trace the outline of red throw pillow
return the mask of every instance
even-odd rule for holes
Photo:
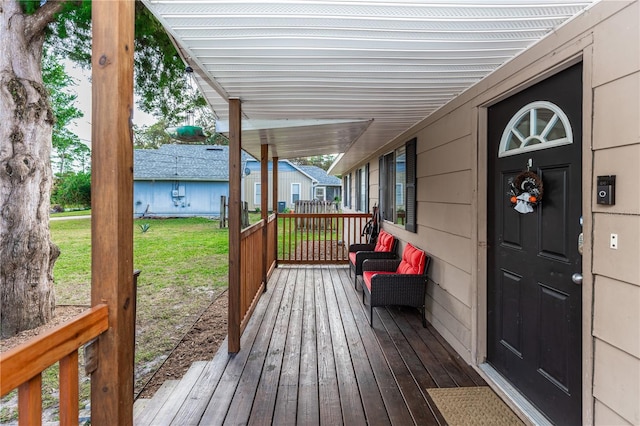
[[[402,259],[396,271],[397,273],[402,274],[423,274],[425,266],[426,259],[426,255],[423,251],[416,248],[409,243],[407,243],[403,252]]]
[[[393,235],[389,234],[382,230],[378,236],[376,245],[373,251],[380,252],[389,252],[392,250],[394,239]]]

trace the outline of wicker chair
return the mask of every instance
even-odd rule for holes
[[[357,291],[358,288],[358,276],[362,274],[362,265],[365,259],[397,259],[396,253],[398,240],[392,235],[382,230],[378,236],[376,244],[351,244],[349,247],[349,257],[350,269],[354,274],[354,284]]]
[[[363,289],[363,304],[369,299],[370,311],[370,323],[372,327],[373,317],[373,307],[382,306],[394,305],[416,307],[420,310],[423,327],[426,327],[425,306],[426,287],[428,279],[428,269],[432,259],[424,252],[407,243],[401,260],[381,259],[371,259],[363,261],[363,275],[359,280]]]

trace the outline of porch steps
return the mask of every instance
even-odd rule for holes
[[[168,380],[162,385],[151,399],[138,399],[134,405],[134,424],[141,426],[151,425],[156,426],[161,426],[173,424],[196,424],[204,411],[213,389],[209,393],[205,388],[218,381],[213,378],[220,376],[224,367],[215,358],[211,361],[195,361],[180,380]],[[197,405],[203,405],[197,412],[192,412]],[[197,404],[197,400],[204,396],[203,404]],[[190,403],[185,404],[185,400]]]
[[[156,392],[154,396],[149,401],[141,400],[134,402],[134,412],[137,411],[135,406],[139,404],[147,404],[142,410],[138,412],[138,416],[134,416],[134,425],[150,425],[157,413],[161,410],[163,405],[169,398],[179,382],[178,380],[166,380],[163,384]]]
[[[139,417],[151,400],[150,398],[139,398],[141,399],[137,399],[134,403],[133,411],[133,415],[134,419],[138,417]]]

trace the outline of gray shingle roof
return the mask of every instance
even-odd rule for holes
[[[210,145],[186,145],[168,144],[156,149],[134,149],[134,180],[194,180],[217,181],[228,181],[229,171],[229,153],[228,146]],[[243,152],[242,162],[252,157]]]
[[[327,174],[326,171],[319,167],[311,165],[297,165],[297,167],[305,173],[309,175],[318,182],[318,185],[325,186],[340,186],[342,181],[338,178]]]

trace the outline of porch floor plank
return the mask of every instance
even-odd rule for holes
[[[349,279],[342,270],[332,269],[331,274],[334,285],[337,307],[342,314],[342,319],[347,340],[356,379],[366,419],[369,424],[382,425],[388,425],[390,422],[378,385],[375,379],[375,375],[357,327],[354,313],[345,293],[345,287],[349,292]],[[339,281],[346,282],[346,287],[339,285]],[[362,310],[357,305],[355,309]]]
[[[314,289],[313,274],[312,269],[303,269],[299,273],[304,270],[304,310],[302,330],[301,351],[299,381],[297,419],[297,424],[306,425],[316,425],[320,423],[319,410],[318,385],[318,375],[317,362],[318,358],[317,349],[316,317],[315,312],[316,301]]]
[[[191,389],[182,404],[171,403],[168,393],[173,382],[137,412],[135,424],[148,423],[159,411],[165,421],[171,418],[174,425],[219,425],[223,424],[286,425],[344,424],[349,425],[445,425],[446,421],[429,396],[427,388],[486,385],[477,373],[465,363],[431,326],[423,329],[418,310],[407,308],[375,308],[373,327],[369,325],[369,307],[362,304],[362,292],[355,289],[347,266],[287,266],[277,267],[269,282],[268,291],[262,296],[241,339],[241,351],[233,356],[228,354],[224,344],[217,355],[203,367],[196,382],[178,388]],[[146,411],[150,406],[154,413]]]
[[[284,425],[292,425],[296,424],[296,414],[298,399],[298,386],[300,375],[301,350],[305,285],[295,285],[288,330],[285,344],[280,378],[275,395],[276,399],[273,416],[273,424]],[[304,283],[305,279],[304,270],[290,270],[289,279],[293,279],[295,283]]]
[[[316,304],[316,319],[318,359],[317,358],[320,420],[320,424],[338,425],[342,425],[342,420],[336,369],[335,358],[332,350],[331,333],[324,289],[325,283],[322,278],[322,273],[320,268],[313,269],[313,287],[315,292]]]

